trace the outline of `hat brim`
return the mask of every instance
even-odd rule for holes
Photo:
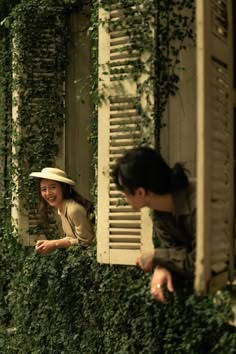
[[[48,173],[37,172],[33,172],[29,175],[32,177],[34,177],[39,178],[52,180],[60,182],[71,185],[75,185],[75,182],[73,180],[60,176],[58,176],[54,174]]]

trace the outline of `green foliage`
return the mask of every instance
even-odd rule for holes
[[[181,354],[217,353],[224,354],[227,346],[227,353],[233,353],[236,337],[236,333],[226,324],[230,314],[229,300],[227,291],[221,293],[217,299],[213,297],[197,298],[191,294],[191,290],[181,286],[176,294],[168,296],[168,304],[164,305],[151,300],[149,292],[150,275],[144,273],[135,267],[100,265],[96,263],[96,245],[89,249],[83,250],[77,246],[66,250],[58,250],[45,257],[34,253],[27,258],[23,267],[12,282],[8,298],[12,315],[12,327],[16,327],[16,332],[2,341],[1,351],[5,354],[24,354],[28,353],[47,354],[128,354],[132,353]]]
[[[11,316],[7,305],[6,296],[11,280],[15,273],[20,270],[25,258],[25,251],[17,241],[18,232],[13,226],[11,220],[11,209],[17,197],[24,201],[23,207],[28,211],[37,204],[35,186],[29,178],[29,172],[55,163],[55,158],[59,148],[58,144],[65,119],[64,96],[63,88],[66,63],[66,46],[68,39],[68,33],[66,25],[66,17],[70,11],[77,10],[83,6],[83,1],[42,0],[18,1],[1,1],[0,2],[1,25],[0,30],[0,169],[0,271],[0,321],[8,326]]]
[[[0,174],[0,325],[8,326],[11,317],[5,297],[8,291],[10,282],[14,273],[20,269],[24,255],[24,251],[12,235],[11,214],[11,178],[10,174],[11,154],[11,125],[12,113],[11,115],[12,97],[11,87],[12,80],[11,61],[12,57],[11,52],[11,36],[9,30],[5,28],[0,34],[4,35],[0,43],[0,167],[1,165]],[[5,335],[0,332],[0,343],[4,339]]]
[[[60,135],[64,120],[63,88],[65,65],[65,28],[63,7],[58,3],[47,1],[23,1],[11,12],[11,31],[14,38],[13,57],[13,68],[14,72],[13,87],[16,96],[14,104],[17,106],[17,119],[13,125],[13,140],[16,147],[15,152],[12,157],[12,171],[15,180],[20,181],[20,186],[17,186],[17,192],[21,198],[26,195],[30,187],[29,176],[29,172],[35,169],[39,169],[46,165],[52,165],[58,152],[57,136]],[[27,204],[31,203],[27,199]]]
[[[0,22],[4,20],[9,14],[11,11],[15,6],[17,4],[21,1],[19,0],[0,0]],[[6,26],[6,21],[5,24]]]
[[[91,5],[92,9],[90,17],[90,25],[88,29],[88,33],[91,43],[91,61],[96,64],[92,66],[91,74],[89,78],[90,82],[90,94],[92,98],[93,105],[91,115],[90,117],[89,142],[93,158],[92,163],[95,172],[97,165],[97,154],[98,146],[97,148],[98,134],[98,116],[97,114],[99,105],[101,101],[100,96],[98,92],[98,27],[99,23],[98,18],[98,0],[92,0]],[[97,184],[95,180],[94,183],[92,193],[96,201]]]
[[[13,191],[26,198],[26,208],[35,205],[34,187],[28,177],[29,172],[53,163],[59,148],[58,141],[64,121],[63,83],[66,64],[66,44],[69,39],[66,24],[67,13],[80,10],[87,1],[71,0],[26,0],[12,1],[0,0],[0,19],[2,23],[0,34],[0,180],[1,187],[0,210],[0,352],[6,354],[125,354],[135,353],[152,354],[186,354],[213,353],[217,354],[234,353],[236,342],[235,332],[226,324],[231,315],[228,293],[224,291],[216,301],[213,297],[197,298],[191,294],[191,290],[181,285],[176,293],[168,296],[168,305],[163,305],[151,300],[149,292],[150,276],[133,267],[99,265],[96,261],[96,245],[86,251],[76,247],[66,250],[58,250],[45,257],[38,255],[31,250],[25,251],[17,242],[11,223],[11,211]],[[155,131],[158,143],[159,130],[162,126],[161,119],[169,96],[177,92],[179,79],[179,52],[185,49],[185,41],[193,38],[192,25],[194,18],[193,0],[150,1],[146,0],[121,0],[125,16],[123,21],[116,24],[126,31],[133,49],[139,52],[139,60],[130,64],[128,72],[117,71],[116,75],[137,80],[139,93],[146,95],[147,103],[151,102],[150,93],[154,89],[156,93],[155,110]],[[97,109],[104,98],[97,90],[98,65],[98,0],[91,0],[92,10],[88,32],[91,39],[91,54],[94,65],[88,84],[93,101],[90,142],[93,153],[93,165],[96,170],[97,158]],[[130,6],[135,3],[143,25],[128,26],[133,17],[129,14]],[[149,124],[147,114],[137,102],[137,109],[143,117],[143,124]],[[12,122],[12,105],[18,108],[18,122]],[[150,28],[158,25],[157,36],[154,43]],[[107,8],[115,1],[101,0],[100,5]],[[142,58],[148,49],[152,53],[145,62]],[[140,77],[144,74],[151,74],[148,80],[141,82]],[[92,191],[96,198],[96,180]],[[109,29],[114,23],[103,23]],[[12,155],[12,140],[16,149]],[[18,180],[21,189],[15,188]],[[12,81],[12,59],[14,76]],[[16,94],[12,101],[12,90]]]
[[[104,68],[104,75],[108,74],[115,75],[112,80],[116,83],[118,90],[122,90],[124,80],[128,79],[135,82],[137,86],[137,96],[142,97],[143,104],[139,98],[135,106],[138,115],[142,117],[142,120],[140,129],[147,127],[154,121],[154,134],[156,147],[160,149],[160,131],[164,126],[162,122],[163,115],[166,109],[169,97],[175,95],[179,88],[180,73],[183,69],[180,65],[180,55],[182,51],[186,49],[188,44],[194,42],[194,32],[193,25],[195,17],[195,4],[193,0],[120,0],[121,1],[100,0],[100,6],[108,11],[110,8],[114,10],[115,5],[118,9],[118,16],[100,20],[100,25],[106,28],[107,32],[116,31],[125,34],[126,38],[125,43],[116,54],[128,52],[132,55],[129,60],[124,60],[123,65],[107,62]],[[106,86],[105,83],[100,91],[100,97],[104,102],[108,99],[106,92]],[[142,133],[141,139],[137,144],[145,144],[150,143],[149,138]],[[135,59],[131,58],[135,55]]]

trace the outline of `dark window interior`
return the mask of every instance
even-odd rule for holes
[[[232,0],[232,6],[233,12],[232,10],[233,22],[232,20],[233,26],[233,75],[234,89],[236,89],[236,44],[235,46],[236,42],[236,1],[234,0]]]
[[[235,90],[236,88],[236,1],[232,0],[232,11],[233,37],[233,84]],[[234,129],[234,200],[236,203],[236,104],[235,102],[234,109],[234,113],[233,117],[234,119],[233,123]],[[234,255],[235,253],[234,261],[235,269],[236,267],[236,239],[234,239]],[[234,208],[235,217],[236,215],[236,208]]]

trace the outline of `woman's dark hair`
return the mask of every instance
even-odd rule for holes
[[[67,183],[57,182],[60,183],[62,187],[62,191],[63,199],[72,199],[76,202],[84,207],[86,211],[87,215],[91,222],[94,222],[94,207],[93,203],[84,197],[80,194],[70,185],[66,184]],[[39,181],[38,187],[39,207],[39,211],[42,218],[45,223],[48,223],[48,205],[46,201],[42,198],[41,193],[40,185],[41,179]]]
[[[181,163],[176,163],[173,168],[169,166],[158,151],[149,147],[139,147],[130,150],[123,155],[117,162],[112,171],[112,174],[114,181],[119,189],[124,190],[131,194],[133,194],[138,187],[142,187],[146,190],[161,195],[172,193],[185,188],[188,186],[189,182],[186,170]]]

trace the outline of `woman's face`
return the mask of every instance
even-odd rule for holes
[[[59,209],[61,208],[63,200],[62,186],[61,186],[60,182],[55,181],[46,179],[42,179],[40,182],[40,189],[42,198],[51,206]]]

